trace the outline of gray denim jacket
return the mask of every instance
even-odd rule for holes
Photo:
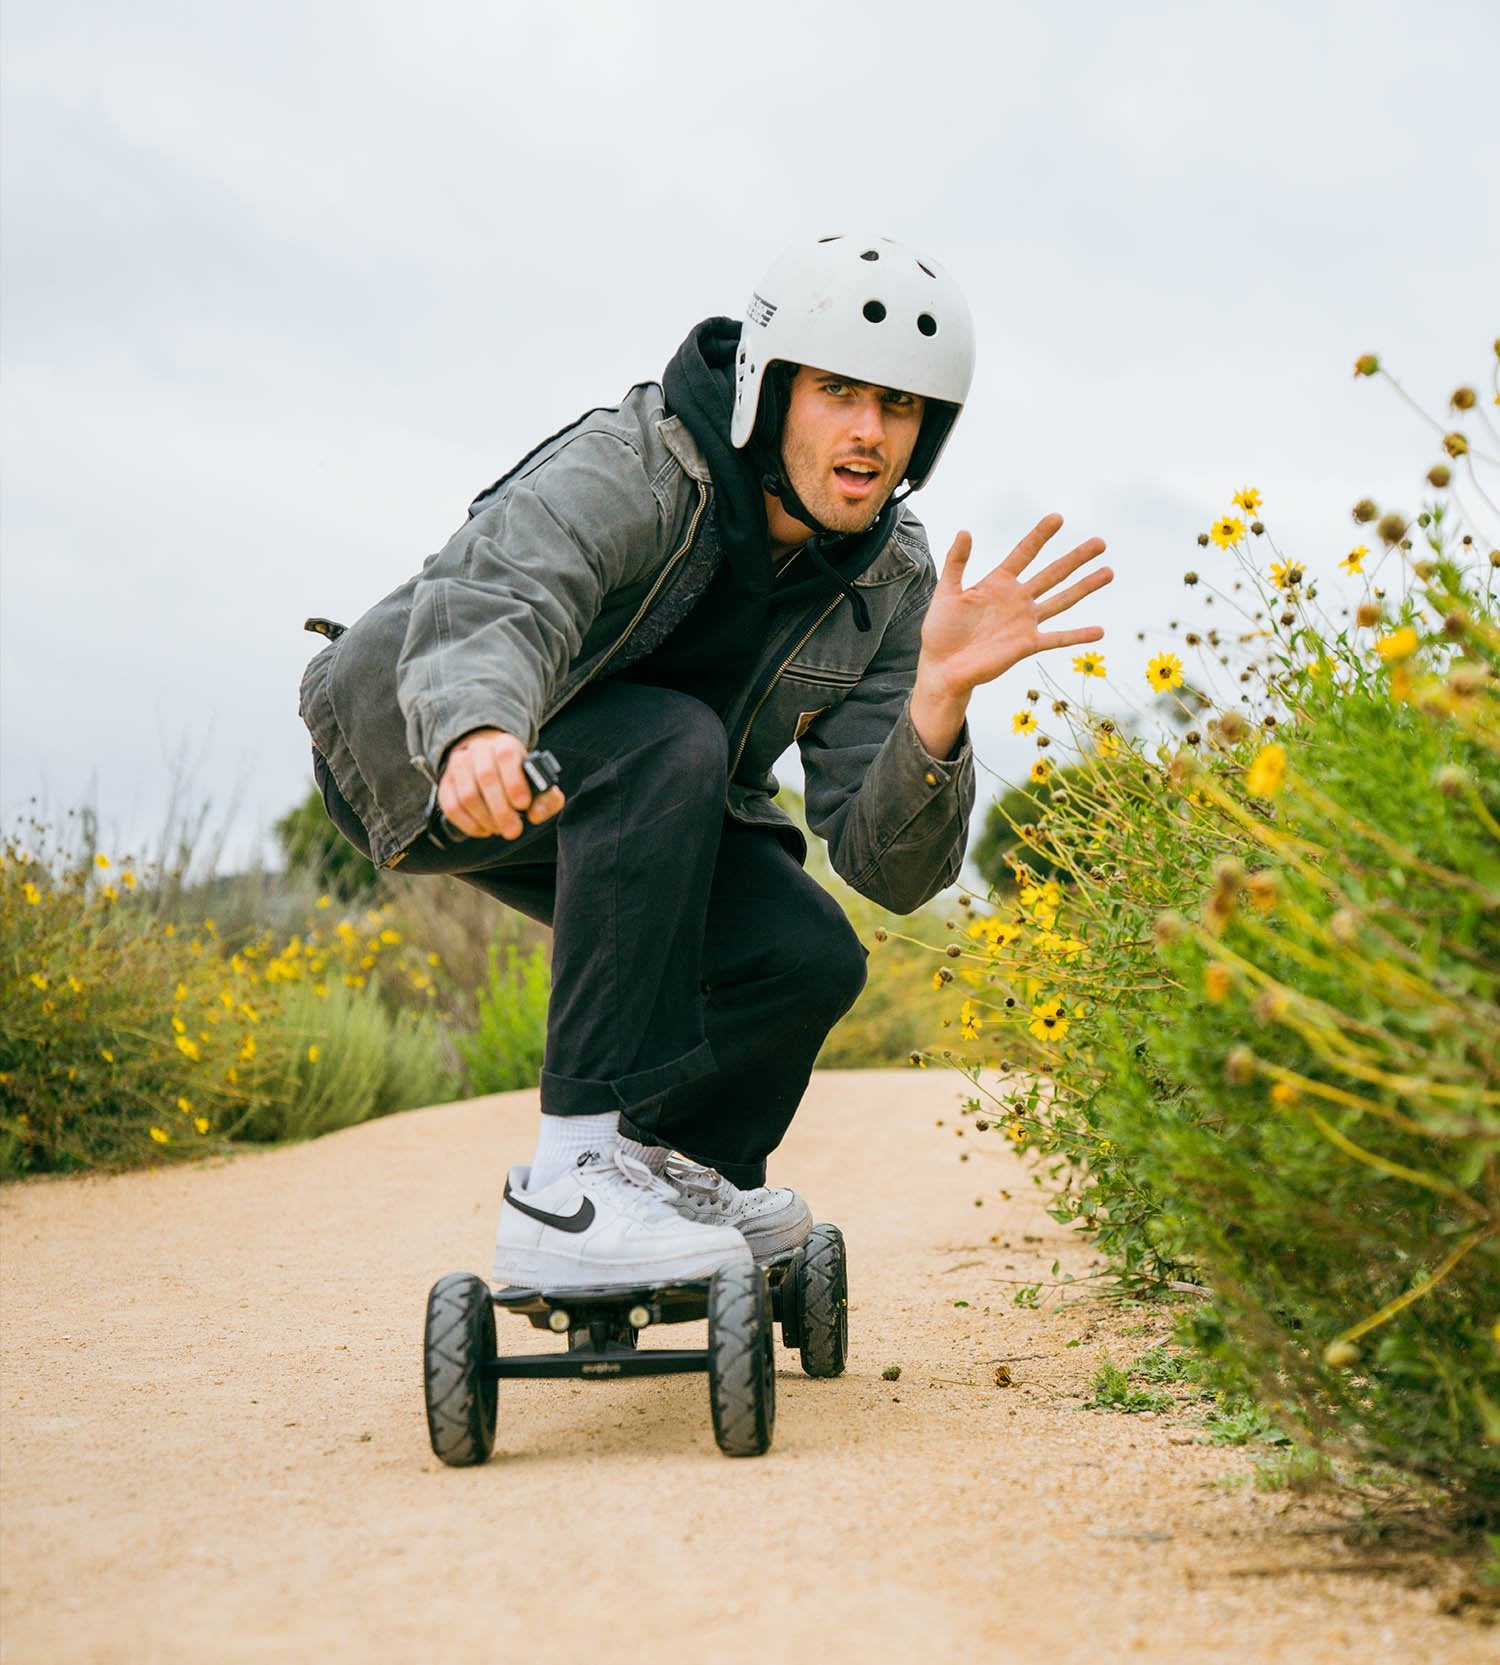
[[[301,682],[300,712],[343,795],[368,830],[376,864],[393,868],[431,822],[439,770],[448,747],[475,728],[498,727],[533,745],[543,724],[610,664],[682,572],[713,491],[708,465],[683,423],[666,412],[659,385],[642,383],[615,408],[595,410],[542,446],[476,502],[470,518],[416,576],[379,602],[309,664]],[[774,762],[795,741],[804,761],[808,823],[827,843],[833,868],[855,889],[895,912],[910,912],[956,878],[964,855],[975,780],[966,729],[951,759],[931,758],[916,735],[908,713],[923,617],[935,584],[934,568],[921,525],[903,509],[887,547],[855,582],[869,609],[871,629],[860,632],[841,593],[773,608],[765,645],[742,695],[726,717],[731,761],[726,810],[738,821],[787,829],[790,820],[774,804]]]

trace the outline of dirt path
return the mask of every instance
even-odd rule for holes
[[[1145,1419],[1076,1409],[1101,1356],[1130,1361],[1166,1323],[1048,1289],[1040,1311],[1013,1305],[1017,1286],[1089,1267],[1088,1250],[1046,1218],[1019,1166],[992,1140],[954,1137],[955,1078],[934,1071],[821,1074],[775,1169],[846,1230],[851,1254],[851,1370],[839,1381],[811,1382],[783,1352],[775,1446],[765,1459],[728,1461],[714,1448],[702,1378],[503,1385],[496,1458],[480,1470],[448,1471],[429,1454],[420,1397],[420,1333],[427,1286],[450,1269],[486,1270],[503,1163],[529,1150],[535,1095],[515,1094],[394,1117],[299,1148],[247,1155],[216,1166],[13,1187],[0,1195],[4,1313],[0,1653],[7,1665],[203,1662],[614,1661],[1047,1661],[1445,1661],[1493,1659],[1494,1637],[1435,1613],[1432,1592],[1347,1572],[1349,1558],[1313,1508],[1222,1481],[1250,1467],[1241,1453],[1197,1445],[1190,1412]],[[519,1352],[541,1338],[514,1319],[501,1325],[501,1347]],[[1002,1358],[1015,1385],[993,1385]]]

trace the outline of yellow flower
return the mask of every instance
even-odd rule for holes
[[[115,1060],[113,1052],[108,1049],[101,1049],[101,1056],[103,1060],[112,1064]]]
[[[1245,782],[1247,790],[1255,797],[1274,797],[1280,790],[1284,780],[1286,768],[1286,753],[1279,744],[1272,743],[1262,748],[1246,771]]]
[[[216,935],[216,923],[213,918],[208,918],[203,921],[203,930],[210,936]]]
[[[1013,714],[1012,722],[1013,728],[1013,734],[1025,734],[1033,732],[1038,726],[1034,714],[1028,708]]]
[[[174,937],[176,933],[176,929],[174,924],[169,922],[164,928],[164,936],[169,938]]]
[[[101,894],[106,902],[113,902],[118,899],[118,893],[113,885],[107,885],[102,888]]]
[[[1122,743],[1117,733],[1101,729],[1096,736],[1096,749],[1099,756],[1109,758],[1118,755],[1122,749]]]
[[[427,964],[436,968],[441,962],[439,953],[431,952],[427,956]]]
[[[1094,652],[1087,652],[1072,659],[1072,669],[1086,676],[1102,678],[1106,676],[1105,660],[1101,654]]]
[[[45,991],[50,986],[48,977],[44,973],[34,972],[29,975],[29,981],[40,991]]]
[[[1294,589],[1301,584],[1305,576],[1305,570],[1301,564],[1295,561],[1287,560],[1273,565],[1270,572],[1270,580],[1278,590],[1286,592]]]
[[[192,1101],[184,1096],[178,1095],[176,1102],[177,1108],[183,1115],[191,1115],[193,1108]]]
[[[1029,774],[1029,781],[1034,784],[1041,784],[1047,781],[1052,771],[1052,767],[1046,759],[1039,758],[1032,764]]]
[[[320,999],[326,998],[328,992],[326,983],[319,982],[313,985],[313,991],[316,997]]]
[[[94,864],[101,869],[107,869],[111,866],[110,858],[105,854],[101,852],[95,854],[94,859]]]
[[[122,876],[122,881],[127,889],[132,890],[137,887],[137,878],[133,871],[127,870]]]
[[[1219,962],[1212,962],[1204,970],[1204,990],[1206,999],[1217,1004],[1225,999],[1231,986],[1231,975],[1229,967]]]
[[[1234,504],[1248,514],[1253,516],[1259,508],[1262,500],[1259,492],[1254,488],[1247,487],[1235,493],[1232,500]]]
[[[165,1145],[170,1142],[170,1136],[166,1131],[153,1125],[148,1131],[152,1140],[159,1144]]]
[[[177,1034],[175,1043],[179,1051],[190,1060],[196,1062],[201,1060],[201,1054],[198,1044],[184,1034]]]
[[[170,1019],[171,1025],[176,1034],[181,1035],[186,1034],[186,1024],[180,1016],[174,1013]]]
[[[248,1063],[256,1057],[256,1044],[254,1036],[247,1034],[244,1038],[238,1057],[238,1063]]]
[[[210,1129],[210,1123],[208,1119],[202,1116],[194,1118],[194,1126],[197,1132],[201,1135],[205,1135]]]
[[[1159,692],[1177,688],[1183,684],[1183,668],[1180,659],[1170,652],[1162,652],[1149,662],[1146,673],[1149,684]]]
[[[967,1039],[976,1039],[983,1025],[983,1021],[974,1002],[966,999],[961,1005],[960,1020],[963,1037]]]
[[[386,945],[398,945],[402,940],[400,935],[395,929],[385,928],[379,934],[379,941]]]
[[[1388,662],[1403,660],[1415,653],[1419,644],[1419,639],[1416,631],[1411,625],[1402,627],[1391,634],[1377,640],[1376,649],[1383,661]]]
[[[1215,544],[1222,549],[1235,545],[1243,538],[1245,530],[1244,523],[1235,518],[1226,516],[1222,518],[1211,527],[1209,535]]]
[[[325,894],[319,897],[315,905],[318,910],[325,910],[331,906],[331,899],[329,895]]]
[[[1362,562],[1369,552],[1366,546],[1361,545],[1354,548],[1349,553],[1339,564],[1343,569],[1352,574],[1362,573]]]
[[[309,1045],[307,1049],[307,1058],[310,1063],[317,1064],[319,1057],[319,1049],[318,1045],[314,1043]]]
[[[70,989],[76,994],[80,994],[84,992],[84,985],[74,974],[69,974],[67,981]]]
[[[1270,1094],[1271,1100],[1278,1108],[1286,1108],[1293,1105],[1298,1101],[1299,1095],[1296,1088],[1286,1082],[1277,1082],[1272,1086]]]
[[[1064,1002],[1058,997],[1032,1007],[1032,1021],[1028,1027],[1031,1034],[1041,1041],[1053,1041],[1063,1039],[1069,1027],[1069,1021],[1064,1015]]]
[[[23,894],[28,904],[37,906],[41,899],[41,893],[34,883],[27,881],[23,883]]]

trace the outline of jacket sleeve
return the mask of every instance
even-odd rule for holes
[[[856,890],[895,913],[910,913],[956,879],[963,863],[975,792],[972,753],[966,724],[949,759],[932,758],[917,735],[909,713],[923,617],[933,589],[930,580],[892,622],[873,661],[849,696],[811,724],[799,744],[806,778],[806,807],[809,827],[827,842],[832,867]]]
[[[578,437],[475,514],[426,565],[417,581],[397,670],[397,698],[405,719],[410,756],[437,776],[448,746],[478,727],[498,727],[533,745],[552,691],[575,655],[604,598],[658,550],[663,516],[640,455],[619,435],[595,431]]]

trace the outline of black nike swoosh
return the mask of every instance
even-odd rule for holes
[[[565,1233],[577,1234],[586,1231],[595,1218],[595,1208],[591,1198],[583,1197],[578,1208],[571,1216],[562,1216],[550,1213],[529,1205],[513,1192],[507,1180],[504,1193],[504,1201],[524,1214]]]

